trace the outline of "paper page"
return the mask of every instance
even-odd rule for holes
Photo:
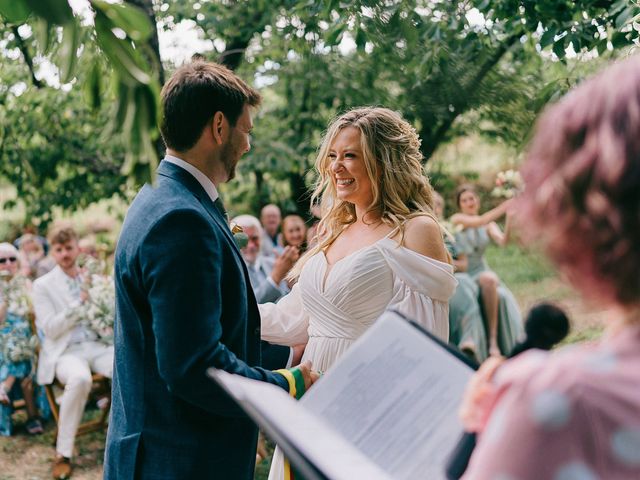
[[[269,425],[274,426],[281,432],[310,460],[329,478],[339,480],[367,479],[374,480],[392,480],[389,476],[339,435],[315,416],[306,411],[301,405],[280,388],[270,384],[249,379],[219,370],[214,370],[212,374],[242,406],[248,404],[252,407],[246,411],[251,415],[251,409],[255,409]],[[262,418],[253,418],[260,426]]]
[[[411,479],[422,478],[435,480],[445,478],[444,467],[447,458],[457,441],[463,429],[458,419],[457,412],[464,390],[473,370],[395,313],[390,312],[384,314],[350,349],[345,355],[302,399],[301,403],[328,423],[395,479]]]

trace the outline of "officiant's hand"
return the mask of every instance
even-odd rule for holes
[[[466,431],[471,432],[481,433],[484,429],[493,408],[498,398],[500,391],[498,387],[493,383],[493,378],[498,367],[504,363],[505,357],[492,356],[486,360],[472,377],[467,386],[462,402],[459,413],[460,418],[464,426]]]

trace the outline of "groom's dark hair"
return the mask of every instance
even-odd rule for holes
[[[242,113],[244,105],[257,106],[261,103],[261,95],[249,86],[229,69],[221,65],[199,60],[180,66],[165,84],[161,92],[162,110],[163,116],[160,127],[162,136],[167,147],[179,151],[185,151],[194,146],[200,137],[204,128],[211,122],[215,113],[219,111],[223,113],[233,127]]]

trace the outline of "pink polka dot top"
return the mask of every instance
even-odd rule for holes
[[[533,351],[521,355],[500,368],[494,380],[500,389],[500,396],[491,413],[488,424],[480,437],[464,479],[483,480],[595,480],[640,479],[640,324],[626,327],[594,344],[566,347],[552,353]]]

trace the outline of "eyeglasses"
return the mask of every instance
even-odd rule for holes
[[[13,263],[17,261],[17,257],[13,256],[11,257],[6,257],[0,258],[0,264],[4,264],[8,262],[9,263]]]

